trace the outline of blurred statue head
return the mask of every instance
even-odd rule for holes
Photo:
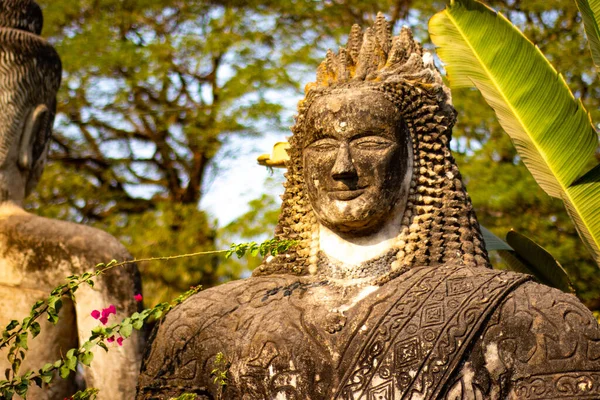
[[[449,147],[449,143],[456,113],[452,105],[450,94],[434,64],[431,54],[423,50],[408,28],[403,28],[399,36],[392,37],[385,17],[380,13],[373,27],[363,30],[356,24],[352,29],[346,47],[341,47],[336,55],[330,50],[318,69],[316,82],[306,85],[304,100],[300,101],[295,124],[292,129],[284,195],[276,236],[282,239],[297,240],[299,244],[289,252],[270,259],[255,271],[255,275],[274,273],[319,274],[319,228],[323,225],[343,238],[351,239],[376,234],[393,216],[397,221],[389,278],[411,267],[447,264],[474,266],[488,266],[488,259],[475,215]]]
[[[24,198],[36,185],[42,172],[45,162],[56,109],[56,94],[60,85],[62,68],[60,58],[52,46],[38,36],[43,25],[41,9],[33,1],[21,0],[0,0],[0,201],[12,201],[20,204]]]

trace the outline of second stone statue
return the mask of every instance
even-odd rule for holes
[[[23,202],[26,195],[34,189],[44,167],[56,109],[56,95],[60,85],[62,68],[60,58],[52,46],[39,36],[42,28],[42,14],[38,4],[28,0],[0,0],[0,324],[3,328],[13,319],[21,320],[28,316],[33,303],[46,298],[54,287],[64,283],[67,276],[93,270],[96,264],[114,259],[121,260],[131,259],[130,254],[116,239],[104,232],[78,224],[39,217],[22,209]],[[83,288],[78,291],[76,304],[65,298],[56,327],[40,318],[41,334],[27,343],[29,348],[20,370],[21,374],[60,359],[69,349],[77,347],[90,336],[92,329],[100,323],[89,314],[93,310],[114,304],[118,309],[118,316],[128,315],[138,310],[138,306],[133,297],[140,289],[137,271],[134,265],[100,276],[95,288]],[[32,384],[27,398],[33,400],[47,399],[52,400],[67,398],[84,386],[100,388],[100,399],[132,399],[135,394],[135,383],[141,357],[141,339],[136,336],[107,353],[100,349],[96,350],[92,368],[84,368],[78,380],[73,372],[66,381],[57,376],[50,385],[46,384],[41,389]],[[8,348],[0,350],[0,367],[3,375],[6,368],[10,368],[7,358]]]

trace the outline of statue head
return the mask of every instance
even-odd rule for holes
[[[0,201],[9,200],[20,204],[24,198],[36,185],[44,167],[56,109],[56,94],[60,85],[62,69],[60,58],[52,46],[38,36],[42,27],[42,14],[39,6],[32,1],[22,0],[0,0],[0,94],[0,191]]]
[[[489,263],[477,220],[449,147],[449,143],[456,113],[453,107],[450,94],[434,64],[433,57],[416,42],[408,28],[403,28],[399,36],[392,37],[385,16],[379,14],[374,25],[363,32],[359,26],[353,26],[347,44],[336,55],[330,50],[318,69],[316,82],[306,85],[304,99],[300,101],[290,144],[284,195],[276,236],[282,239],[296,240],[299,244],[289,252],[268,260],[255,271],[255,275],[286,272],[300,274],[318,273],[319,229],[323,225],[343,237],[359,237],[373,234],[394,216],[399,220],[394,245],[394,258],[388,278],[414,266],[431,266],[446,264],[489,267]]]

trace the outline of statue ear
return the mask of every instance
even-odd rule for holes
[[[28,170],[32,168],[33,161],[32,158],[32,146],[34,138],[44,133],[40,131],[46,128],[44,123],[49,113],[48,107],[44,104],[40,104],[29,114],[25,122],[25,126],[21,138],[19,146],[18,165],[21,170]]]

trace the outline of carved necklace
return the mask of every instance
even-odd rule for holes
[[[348,264],[329,256],[322,251],[318,251],[318,259],[317,263],[318,269],[318,273],[334,281],[348,281],[357,280],[357,286],[380,285],[390,280],[385,278],[382,283],[382,278],[387,277],[393,272],[391,268],[391,263],[395,260],[398,249],[393,249],[380,256],[357,264]]]

